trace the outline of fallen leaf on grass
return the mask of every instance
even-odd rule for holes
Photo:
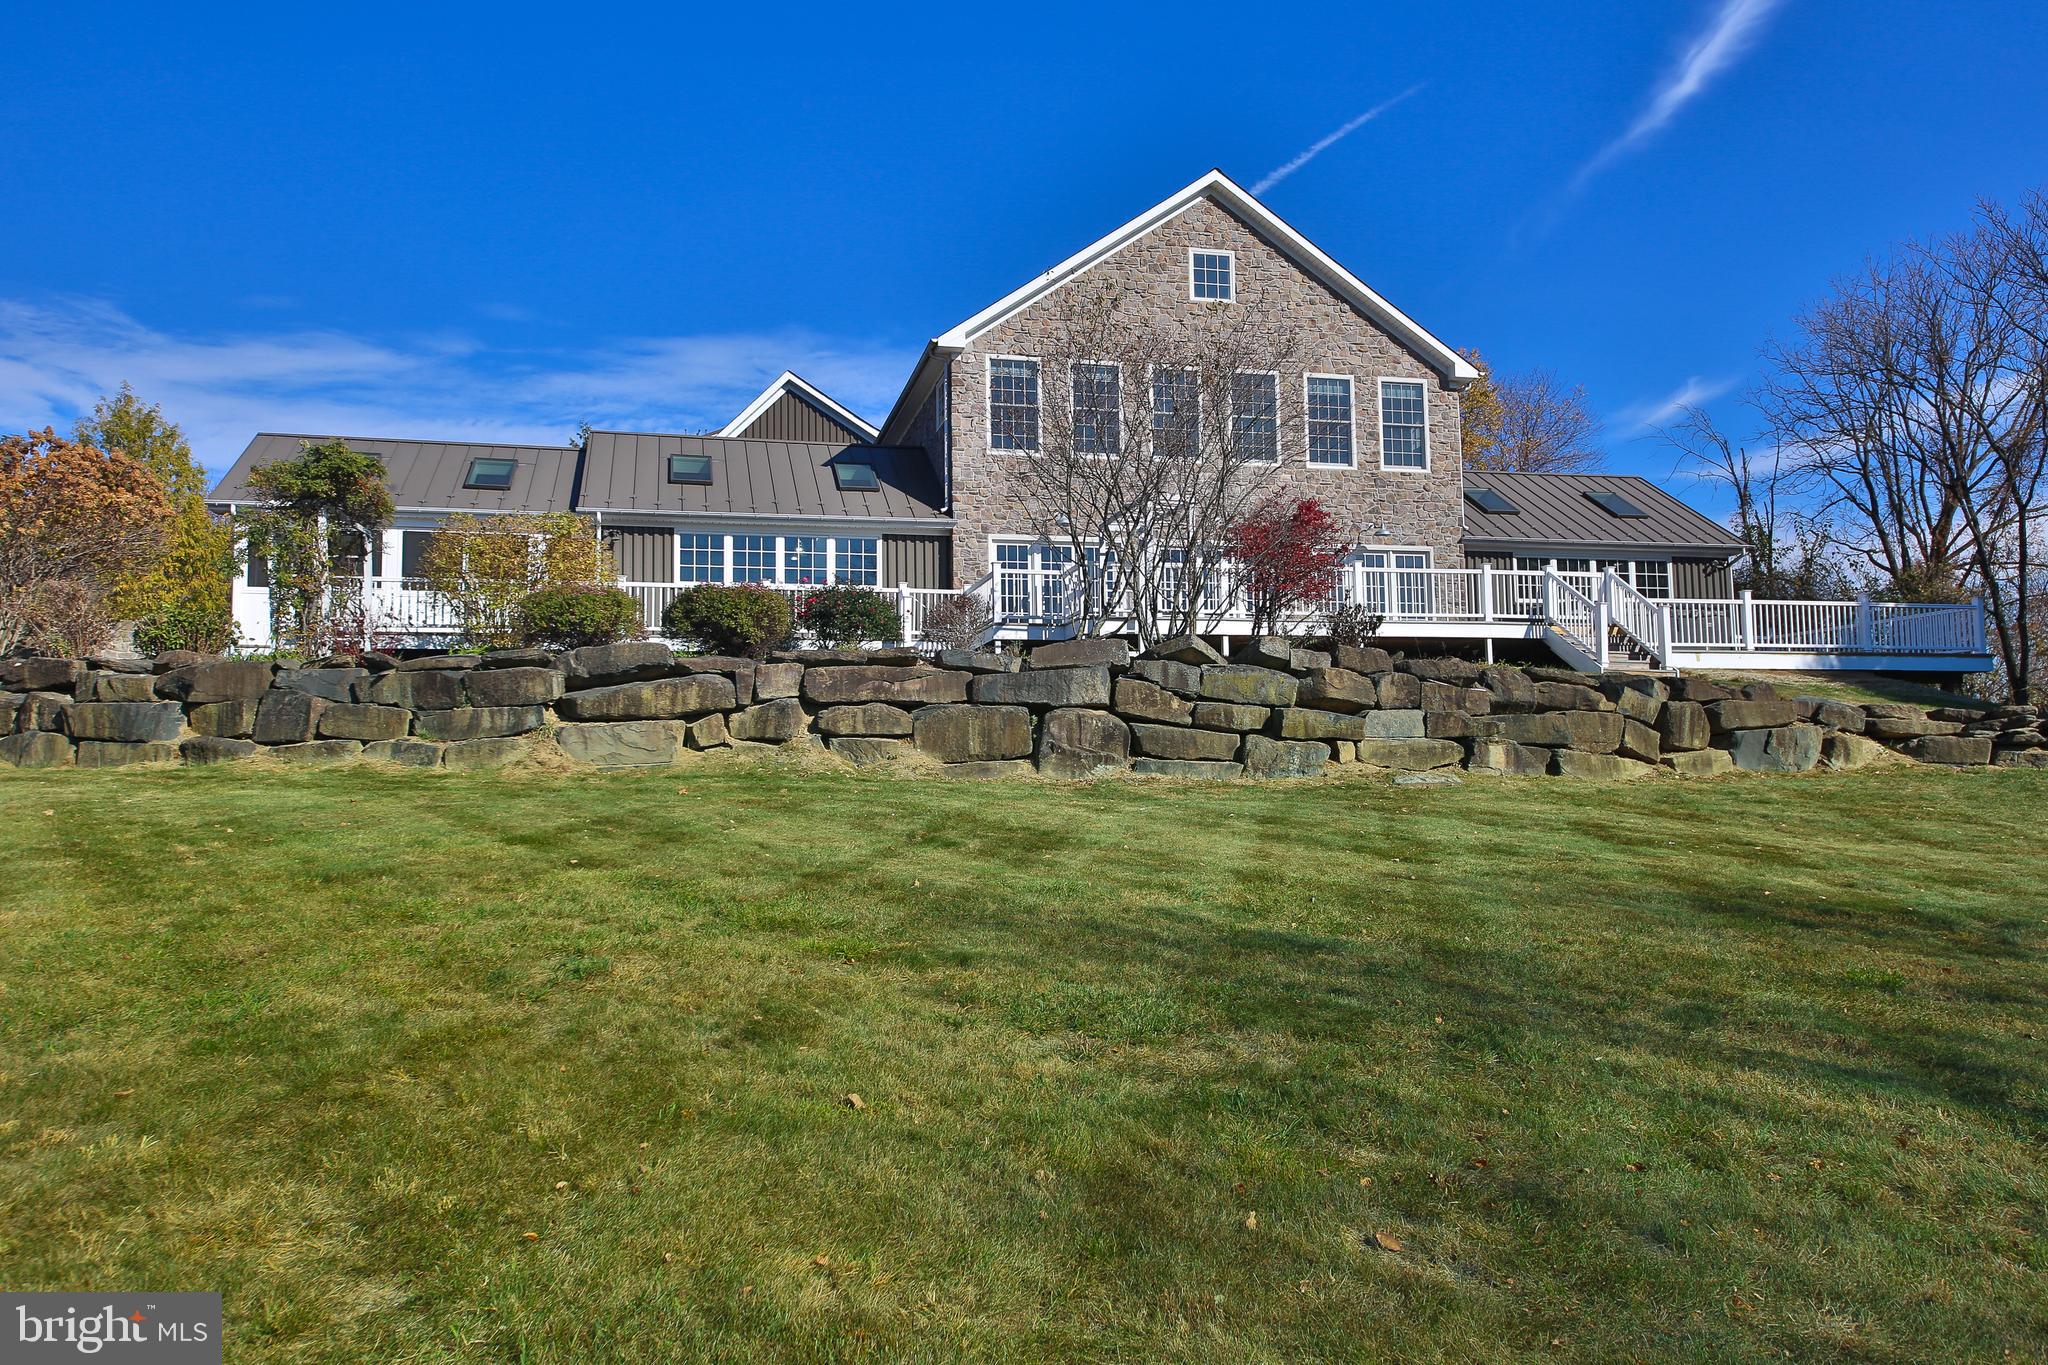
[[[1243,1221],[1243,1225],[1247,1230],[1256,1231],[1258,1227],[1258,1216],[1256,1211],[1251,1211]]]
[[[820,1253],[814,1259],[814,1265],[822,1268],[829,1267],[830,1261],[828,1255]]]
[[[540,1233],[533,1231],[528,1231],[521,1234],[523,1240],[533,1242],[537,1242],[540,1237]]]
[[[865,1106],[864,1102],[858,1093],[847,1093],[843,1100],[849,1108],[857,1111],[864,1110]]]
[[[1401,1239],[1390,1233],[1382,1231],[1377,1231],[1372,1234],[1373,1241],[1377,1246],[1386,1251],[1396,1253],[1402,1252],[1405,1248],[1404,1244]]]

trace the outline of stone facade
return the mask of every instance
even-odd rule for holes
[[[1611,779],[1860,767],[1880,759],[1941,765],[2048,768],[2048,734],[2033,707],[1939,710],[1783,696],[1761,683],[1736,692],[1696,679],[1487,666],[1451,659],[1404,659],[1377,648],[1307,649],[1273,638],[1243,640],[1229,660],[1185,637],[1134,660],[1120,641],[1084,640],[1041,645],[1032,655],[947,653],[929,660],[910,649],[792,652],[768,660],[678,656],[663,644],[640,642],[549,654],[532,650],[400,660],[378,653],[304,669],[172,655],[155,661],[0,660],[0,763],[29,767],[227,763],[267,755],[296,765],[376,760],[411,767],[492,768],[537,751],[605,767],[664,766],[695,750],[808,745],[862,766],[911,758],[958,777],[1141,775],[1264,779],[1314,776],[1336,763],[1455,781],[1454,773]]]
[[[1189,299],[1189,249],[1222,249],[1234,253],[1238,290],[1281,306],[1299,331],[1300,366],[1278,379],[1284,437],[1273,487],[1317,498],[1336,515],[1361,547],[1427,547],[1439,567],[1461,566],[1462,486],[1459,394],[1418,354],[1324,285],[1245,221],[1210,199],[1202,199],[1078,277],[1093,287],[1115,285],[1144,327],[1186,329],[1209,310],[1238,306]],[[925,442],[936,463],[947,470],[955,524],[954,575],[961,587],[989,572],[989,536],[1030,534],[1034,518],[1013,466],[1029,455],[990,447],[986,364],[992,355],[1035,356],[1055,348],[1058,290],[980,335],[950,365],[913,424],[911,440]],[[1300,420],[1306,373],[1349,375],[1353,380],[1356,468],[1307,466]],[[1427,435],[1430,463],[1427,471],[1380,469],[1378,383],[1381,378],[1420,380],[1428,396]],[[1041,402],[1062,401],[1066,391],[1059,376],[1041,375]]]

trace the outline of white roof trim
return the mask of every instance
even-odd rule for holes
[[[1219,170],[1214,170],[935,339],[934,346],[957,353],[983,332],[1187,209],[1198,199],[1207,197],[1220,203],[1272,238],[1297,262],[1435,364],[1457,388],[1478,377],[1477,368],[1358,279]]]
[[[879,435],[878,429],[793,372],[785,370],[716,435],[728,438],[737,437],[785,393],[794,393],[861,435],[866,442],[872,444]]]

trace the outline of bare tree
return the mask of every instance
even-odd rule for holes
[[[1583,386],[1567,386],[1551,371],[1539,368],[1517,373],[1490,371],[1475,350],[1464,354],[1483,370],[1480,378],[1467,387],[1461,405],[1461,434],[1464,467],[1475,471],[1581,473],[1596,468],[1603,458],[1595,443],[1603,424],[1590,412]]]
[[[992,418],[999,444],[1033,453],[1016,465],[1036,534],[1064,549],[1080,583],[1081,600],[1073,605],[1090,632],[1125,618],[1142,644],[1213,625],[1225,609],[1224,550],[1231,527],[1269,495],[1286,462],[1280,457],[1301,420],[1278,377],[1305,369],[1286,310],[1240,283],[1237,302],[1162,325],[1141,297],[1107,281],[1069,285],[1044,313],[1035,380],[1042,392]]]

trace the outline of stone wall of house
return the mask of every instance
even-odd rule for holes
[[[231,762],[263,757],[292,764],[368,760],[430,768],[490,768],[542,750],[601,767],[667,766],[692,751],[738,746],[805,745],[862,766],[908,760],[948,776],[1084,778],[1114,772],[1217,779],[1306,777],[1346,764],[1396,771],[1405,782],[1447,780],[1430,774],[1547,775],[1600,779],[1855,767],[1895,754],[1933,764],[2048,768],[2041,714],[2027,706],[1953,711],[1782,696],[1762,684],[1737,692],[1695,679],[1482,666],[1457,660],[1399,658],[1377,648],[1302,649],[1279,639],[1249,640],[1227,661],[1190,636],[1134,659],[1121,641],[1083,640],[1041,645],[1028,656],[951,652],[927,660],[910,650],[788,652],[765,660],[676,656],[665,644],[629,643],[553,654],[537,650],[400,659],[376,653],[305,668],[175,653],[152,660],[0,659],[0,762],[32,767]]]
[[[1278,379],[1284,438],[1274,486],[1324,503],[1363,549],[1381,545],[1430,548],[1441,568],[1462,564],[1460,398],[1422,358],[1307,272],[1243,221],[1211,200],[1203,199],[1082,275],[1092,288],[1111,284],[1120,291],[1119,307],[1134,328],[1166,332],[1191,329],[1218,304],[1189,299],[1188,253],[1191,248],[1232,250],[1239,290],[1282,307],[1298,336],[1300,363]],[[1060,347],[1056,292],[980,336],[952,362],[948,379],[956,581],[963,586],[989,571],[988,536],[1032,533],[1032,509],[1014,470],[1025,453],[990,449],[986,360],[995,355],[1035,357]],[[1356,468],[1309,467],[1302,440],[1305,372],[1353,376]],[[1378,388],[1380,377],[1421,380],[1429,397],[1426,418],[1429,470],[1380,470]],[[1069,391],[1062,377],[1042,374],[1041,403],[1062,402]],[[1124,384],[1145,382],[1142,376],[1125,375]]]

